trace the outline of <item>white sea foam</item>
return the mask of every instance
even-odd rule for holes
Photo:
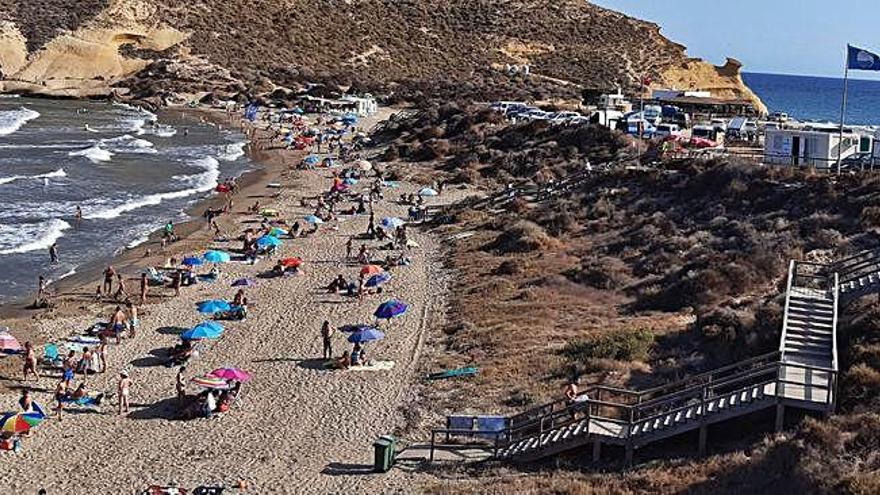
[[[68,156],[74,157],[81,156],[86,158],[93,162],[93,163],[108,162],[112,160],[113,153],[104,149],[98,144],[87,148],[69,152]]]
[[[177,134],[177,130],[173,127],[168,125],[161,125],[157,127],[150,130],[149,133],[159,137],[165,138],[169,138],[174,136]]]
[[[23,253],[47,249],[65,234],[62,233],[71,227],[66,221],[59,219],[52,219],[47,221],[33,224],[7,225],[0,225],[0,255]]]
[[[99,142],[99,145],[107,149],[113,153],[132,153],[153,154],[157,153],[152,142],[145,139],[137,138],[129,134],[109,139],[104,139]]]
[[[239,142],[237,143],[233,143],[226,145],[224,151],[218,155],[218,159],[231,162],[237,160],[245,155],[244,148],[248,142]]]
[[[63,177],[67,176],[67,174],[63,169],[59,169],[52,172],[41,174],[29,176],[23,176],[19,175],[6,177],[0,177],[0,185],[10,183],[18,180],[31,179],[45,179]]]
[[[185,198],[195,194],[207,192],[213,190],[218,183],[219,175],[219,163],[214,157],[205,157],[191,162],[191,166],[202,168],[205,172],[186,177],[185,180],[190,187],[183,190],[159,193],[133,198],[126,202],[109,208],[101,208],[84,212],[84,219],[111,219],[116,218],[127,212],[145,207],[158,205],[167,200]]]
[[[0,135],[9,135],[14,133],[20,129],[25,124],[30,121],[40,117],[40,113],[37,112],[24,107],[19,108],[21,109],[4,111],[0,112]]]

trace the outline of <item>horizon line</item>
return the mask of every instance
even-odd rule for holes
[[[758,70],[751,70],[747,71],[743,70],[741,74],[751,74],[777,76],[798,77],[804,77],[836,80],[843,81],[843,76],[818,75],[810,74],[799,74],[779,72],[765,72]],[[848,80],[853,81],[880,82],[880,79],[868,79],[849,76]]]

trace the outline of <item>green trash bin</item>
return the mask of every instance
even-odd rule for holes
[[[374,471],[382,473],[389,471],[395,462],[396,454],[396,439],[389,435],[379,437],[373,444],[374,450]]]

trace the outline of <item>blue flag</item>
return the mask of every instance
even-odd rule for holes
[[[848,50],[847,65],[848,69],[870,71],[880,71],[880,57],[876,54],[863,49],[848,45]]]

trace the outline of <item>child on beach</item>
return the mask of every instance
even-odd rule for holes
[[[118,393],[119,397],[118,404],[118,411],[120,415],[129,412],[130,404],[129,400],[130,396],[130,389],[132,385],[132,381],[129,377],[127,371],[120,372],[120,378],[118,384]]]

